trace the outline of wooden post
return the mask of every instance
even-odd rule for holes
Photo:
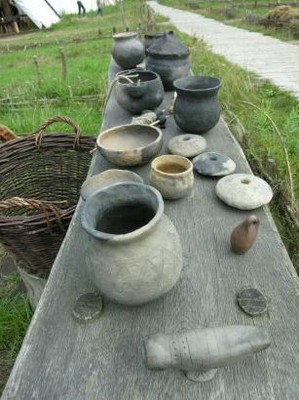
[[[67,67],[66,56],[63,48],[61,47],[59,48],[60,52],[62,65],[62,77],[64,81],[67,79]]]
[[[38,59],[36,55],[34,57],[33,55],[33,60],[35,65],[37,78],[37,84],[40,89],[41,85],[41,76],[39,68]]]

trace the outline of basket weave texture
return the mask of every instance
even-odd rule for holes
[[[5,245],[10,252],[14,254],[18,263],[30,272],[47,278],[74,212],[80,193],[81,186],[86,177],[91,161],[91,151],[95,146],[95,137],[81,136],[80,130],[77,124],[67,117],[56,116],[47,120],[39,128],[37,134],[12,140],[0,146],[0,242]],[[55,122],[64,122],[72,126],[74,130],[74,134],[60,133],[53,133],[45,134],[45,128]]]

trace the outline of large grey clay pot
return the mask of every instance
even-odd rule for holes
[[[164,89],[160,76],[154,72],[145,70],[134,69],[136,70],[122,71],[119,75],[129,76],[133,83],[128,82],[128,81],[120,76],[118,80],[115,84],[115,97],[120,106],[133,114],[138,114],[145,110],[153,110],[160,105],[164,97]]]
[[[143,43],[139,40],[137,32],[126,32],[113,35],[115,42],[111,50],[112,57],[119,66],[125,69],[135,68],[140,62],[142,62],[145,56],[145,51]]]
[[[219,120],[221,111],[220,104],[217,97],[221,84],[220,80],[218,78],[206,76],[190,76],[190,77],[179,79],[174,82],[174,86],[177,93],[177,97],[174,104],[174,118],[178,126],[184,131],[189,133],[202,134],[213,128]]]
[[[165,90],[173,90],[173,82],[177,79],[191,75],[191,70],[189,60],[189,51],[178,39],[173,36],[173,34],[166,33],[159,39],[155,40],[153,44],[147,49],[146,68],[159,74],[162,80]]]
[[[86,245],[86,263],[92,280],[101,292],[115,302],[127,305],[138,305],[155,299],[167,292],[173,287],[179,278],[182,267],[182,253],[179,235],[170,220],[163,214],[164,204],[160,193],[152,187],[140,183],[126,182],[109,186],[99,190],[91,195],[86,201],[82,215],[82,225],[88,233],[88,241]]]

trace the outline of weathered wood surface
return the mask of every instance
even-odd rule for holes
[[[243,257],[230,252],[229,241],[231,230],[250,213],[230,208],[217,199],[215,192],[216,180],[195,175],[195,186],[191,196],[180,200],[165,202],[165,212],[175,225],[181,237],[184,256],[184,267],[179,281],[175,288],[161,299],[140,307],[123,307],[104,299],[104,313],[94,322],[84,325],[76,322],[72,316],[72,308],[78,296],[94,289],[86,271],[84,252],[86,233],[81,227],[80,218],[83,203],[81,199],[66,237],[55,263],[49,280],[36,311],[4,393],[3,400],[11,399],[118,400],[226,400],[294,400],[299,398],[299,340],[298,302],[299,284],[298,279],[267,208],[255,211],[261,221],[259,237],[254,247]],[[212,381],[201,384],[189,382],[180,371],[151,371],[146,368],[144,361],[143,339],[157,332],[170,333],[179,332],[200,326],[219,326],[231,324],[252,324],[267,327],[270,332],[272,343],[270,348],[231,367],[220,369]],[[222,120],[206,136],[209,150],[225,152],[237,162],[237,172],[248,172],[249,168],[240,148]],[[236,293],[245,286],[257,287],[265,294],[269,303],[269,311],[262,316],[253,318],[243,313],[236,303]],[[103,129],[130,121],[130,116],[118,106],[112,97],[108,104]],[[96,152],[90,170],[91,174],[113,167]],[[164,146],[178,130],[171,116],[164,131]],[[131,169],[140,174],[148,183],[150,165]]]
[[[225,57],[231,62],[244,68],[271,82],[283,90],[290,91],[295,97],[299,98],[299,46],[281,41],[275,38],[265,36],[256,32],[252,32],[242,29],[226,25],[222,23],[195,13],[184,11],[161,5],[154,1],[148,1],[148,4],[158,13],[170,19],[170,23],[174,25],[181,31],[190,35],[194,35],[202,39],[211,47],[212,51]]]

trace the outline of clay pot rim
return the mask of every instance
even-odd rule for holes
[[[151,163],[151,168],[158,174],[165,177],[166,176],[175,179],[182,176],[187,175],[192,171],[193,171],[193,165],[191,161],[187,158],[179,155],[175,155],[170,154],[166,155],[162,155],[155,158]],[[170,173],[164,172],[158,169],[157,168],[155,164],[161,160],[168,158],[172,158],[173,160],[177,159],[183,161],[188,164],[188,169],[182,172],[178,173]]]
[[[154,82],[159,79],[161,79],[159,75],[155,72],[150,70],[144,69],[140,69],[136,68],[136,69],[125,70],[121,71],[116,75],[121,78],[121,75],[127,76],[137,74],[148,74],[153,76],[153,78],[149,80],[144,81],[139,83],[141,84],[137,86],[136,82],[131,83],[126,81],[127,82],[120,82],[120,80],[117,80],[117,84],[126,87],[135,87],[144,86],[150,82]]]
[[[185,92],[205,92],[218,89],[221,87],[221,82],[219,78],[213,76],[201,75],[196,76],[195,74],[195,76],[191,76],[183,78],[176,79],[173,83],[173,87],[174,85],[175,89],[181,90]],[[186,88],[182,86],[180,86],[180,83],[188,81],[194,82],[195,83],[204,79],[208,79],[212,81],[214,81],[215,84],[207,88]]]
[[[137,37],[138,33],[135,31],[132,31],[128,32],[123,32],[114,34],[113,37],[115,39],[125,39],[135,37]]]
[[[162,141],[163,136],[162,131],[158,128],[154,126],[149,125],[131,124],[125,124],[123,125],[119,125],[106,130],[101,132],[97,138],[96,143],[97,147],[106,151],[107,152],[117,152],[121,154],[138,150],[139,151],[141,151],[145,149],[153,146]],[[106,147],[101,144],[100,141],[105,136],[112,132],[117,130],[120,128],[132,128],[137,127],[147,129],[157,133],[157,136],[155,140],[147,144],[147,145],[126,150],[121,150],[113,149],[110,147]]]
[[[148,232],[158,223],[162,216],[164,212],[164,202],[161,193],[156,189],[152,186],[141,183],[127,181],[127,182],[116,183],[100,189],[91,194],[86,200],[82,214],[82,224],[85,230],[89,233],[94,237],[103,240],[109,240],[109,242],[125,242],[133,240]],[[115,189],[120,186],[136,186],[153,193],[156,196],[158,205],[157,210],[154,217],[145,225],[135,230],[125,234],[113,234],[102,232],[91,227],[86,220],[85,215],[86,210],[89,208],[95,197],[99,195],[103,192]]]

